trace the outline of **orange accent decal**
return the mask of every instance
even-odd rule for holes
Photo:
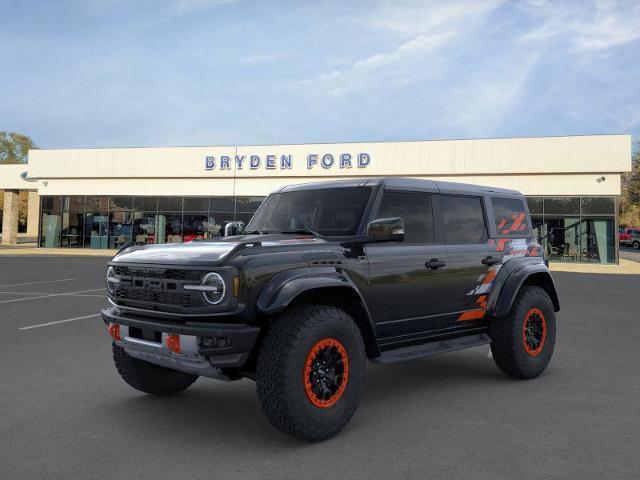
[[[482,295],[477,298],[476,302],[480,307],[480,309],[472,310],[467,311],[463,313],[458,317],[458,321],[463,321],[474,320],[483,318],[486,312],[487,304],[487,295]]]
[[[303,383],[305,393],[310,403],[319,408],[328,408],[336,404],[344,393],[348,382],[349,374],[349,366],[348,355],[342,343],[334,338],[323,338],[314,344],[307,355],[303,372]],[[338,390],[326,399],[320,397],[314,392],[311,380],[314,362],[319,353],[326,349],[335,349],[341,358],[343,367],[342,378],[338,386]]]
[[[514,222],[513,226],[511,227],[511,231],[516,233],[519,229],[525,217],[525,212],[521,212],[517,217]]]
[[[484,317],[485,311],[481,309],[477,309],[479,310],[470,310],[463,313],[462,313],[458,319],[458,321],[464,321],[480,319]]]
[[[487,302],[487,295],[483,295],[479,296],[476,302],[482,308],[485,310],[486,310]]]
[[[502,219],[498,225],[497,224],[497,229],[500,229],[504,227],[507,221],[506,219]]]
[[[508,239],[499,239],[497,245],[497,251],[503,251],[507,242],[510,240]]]
[[[497,274],[497,271],[495,270],[489,270],[487,274],[484,278],[482,282],[482,284],[487,284],[492,282],[495,278]]]

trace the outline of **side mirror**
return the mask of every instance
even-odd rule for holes
[[[385,218],[377,219],[369,223],[367,227],[367,234],[370,240],[374,242],[391,241],[403,241],[405,234],[403,218],[399,217],[393,218]]]

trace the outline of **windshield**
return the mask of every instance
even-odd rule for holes
[[[302,233],[306,231],[324,236],[336,236],[343,237],[356,235],[372,191],[371,187],[350,187],[344,188],[313,189],[272,194],[268,197],[247,226],[246,232],[275,233],[289,232],[294,233]]]

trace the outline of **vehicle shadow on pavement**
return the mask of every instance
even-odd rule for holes
[[[511,379],[503,374],[497,367],[492,358],[487,356],[488,347],[483,347],[461,352],[457,352],[425,358],[384,365],[374,364],[369,366],[367,374],[366,392],[363,399],[363,403],[374,404],[389,395],[394,396],[397,400],[400,395],[413,395],[420,392],[436,389],[443,389],[480,384],[486,385],[488,381],[502,383]]]
[[[133,435],[154,439],[164,436],[170,437],[172,442],[200,443],[212,446],[223,444],[243,444],[275,453],[281,448],[302,448],[314,444],[301,441],[277,432],[264,417],[257,400],[254,383],[247,379],[228,384],[200,379],[193,387],[179,395],[167,398],[150,396],[133,391],[124,391],[119,400],[100,407],[100,414],[112,416]],[[366,384],[361,406],[354,419],[360,426],[356,429],[349,428],[340,436],[352,434],[360,437],[360,431],[369,431],[373,426],[367,424],[366,416],[389,402],[419,402],[425,409],[433,391],[438,391],[440,396],[447,396],[447,390],[457,390],[477,384],[510,381],[495,366],[486,348],[387,365],[369,365]]]

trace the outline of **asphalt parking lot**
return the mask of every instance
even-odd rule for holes
[[[640,275],[555,274],[561,302],[556,353],[547,372],[535,381],[516,381],[508,378],[497,370],[485,347],[399,364],[370,366],[362,404],[352,421],[338,437],[320,444],[303,443],[276,432],[263,416],[256,401],[254,384],[249,379],[227,384],[203,379],[175,398],[156,398],[134,391],[117,376],[111,360],[110,342],[98,312],[105,303],[103,274],[105,257],[1,257],[0,262],[0,319],[3,329],[0,339],[0,478],[4,479],[287,478],[365,478],[582,479],[636,479],[640,470],[640,341]]]
[[[631,261],[640,262],[640,250],[636,250],[631,247],[620,246],[620,258],[623,258]]]

